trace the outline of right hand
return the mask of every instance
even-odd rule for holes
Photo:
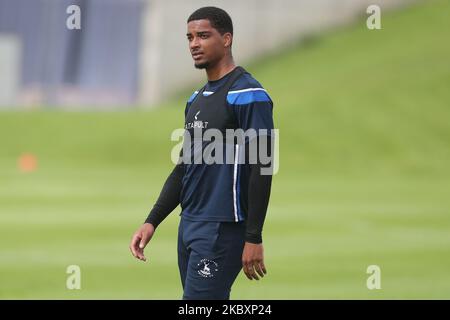
[[[152,237],[154,233],[155,229],[153,225],[149,223],[144,223],[135,233],[133,236],[129,247],[134,257],[140,260],[145,262],[146,258],[144,255],[144,249]]]

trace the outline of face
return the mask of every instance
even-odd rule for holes
[[[187,38],[189,43],[189,47],[194,63],[195,67],[200,69],[213,67],[215,65],[226,55],[230,47],[232,38],[231,33],[226,33],[222,35],[214,28],[211,26],[210,21],[206,19],[196,20],[190,21],[187,25]]]

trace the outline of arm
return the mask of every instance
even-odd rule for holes
[[[262,232],[270,196],[272,180],[272,175],[261,175],[261,168],[267,168],[270,164],[265,165],[261,163],[260,159],[258,159],[257,164],[250,164],[250,171],[248,191],[248,212],[245,241],[250,243],[257,244],[262,243]],[[266,143],[268,151],[270,155],[271,141],[270,137],[265,136],[263,137],[258,137],[262,143]]]
[[[177,207],[180,202],[180,197],[182,186],[182,179],[184,175],[184,166],[182,161],[183,157],[183,152],[181,149],[179,159],[177,164],[167,179],[157,200],[144,223],[135,233],[132,238],[131,243],[129,247],[134,257],[145,262],[144,249],[152,237],[158,225]],[[190,102],[188,101],[185,108],[185,115],[186,117]]]
[[[262,239],[262,231],[270,196],[272,179],[272,175],[261,175],[261,169],[268,167],[271,163],[267,165],[262,164],[258,156],[258,163],[250,165],[250,173],[248,191],[248,211],[244,249],[242,258],[244,271],[246,275],[250,280],[254,279],[259,280],[257,273],[262,277],[267,273],[264,261]],[[263,144],[266,139],[268,154],[271,155],[271,141],[270,137],[258,137]]]
[[[144,255],[144,249],[145,247],[151,239],[157,226],[177,207],[180,202],[180,194],[182,186],[182,180],[184,173],[184,169],[183,164],[179,163],[175,167],[167,179],[159,196],[159,197],[150,213],[142,226],[136,231],[131,240],[130,249],[134,257],[145,262],[146,258]]]
[[[259,174],[264,166],[257,157],[258,161],[255,165],[250,164],[250,171],[248,191],[248,210],[247,214],[245,243],[242,258],[243,270],[245,274],[250,280],[254,279],[259,280],[258,275],[262,277],[267,273],[264,263],[262,236],[262,231],[267,209],[270,193],[272,177]],[[259,130],[261,129],[270,130],[274,128],[272,111],[273,109],[273,103],[266,91],[258,90],[244,91],[230,98],[228,103],[234,103],[234,110],[237,120],[239,128],[244,130],[251,129]],[[271,139],[267,139],[267,146],[271,147]],[[260,139],[268,136],[258,136],[257,139]]]
[[[180,196],[182,185],[182,180],[184,173],[184,168],[182,164],[177,164],[167,179],[157,200],[151,211],[148,216],[144,223],[152,224],[155,228],[180,204]]]

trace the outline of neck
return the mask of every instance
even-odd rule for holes
[[[215,65],[211,67],[206,69],[207,77],[208,81],[214,81],[220,79],[227,74],[233,70],[236,66],[234,62],[232,57],[230,57],[226,59],[223,59],[220,61]]]

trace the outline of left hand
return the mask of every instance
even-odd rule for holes
[[[267,272],[264,264],[263,247],[262,243],[258,244],[248,243],[250,242],[245,242],[242,258],[243,271],[249,280],[259,280],[258,274],[262,279]]]

